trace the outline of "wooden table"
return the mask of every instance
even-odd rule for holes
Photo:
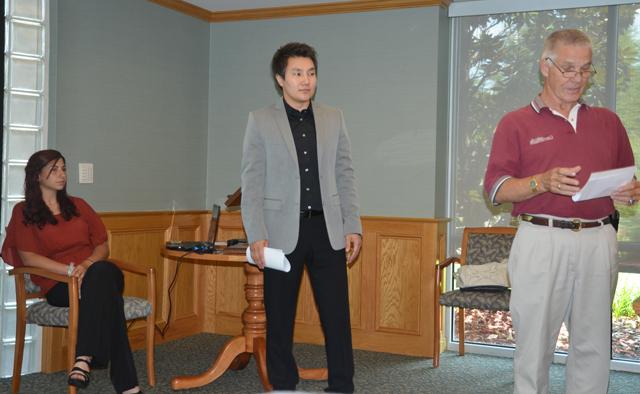
[[[242,334],[231,339],[226,343],[209,369],[199,375],[191,376],[178,376],[172,379],[171,386],[173,390],[188,389],[203,386],[212,382],[221,376],[226,370],[231,369],[237,370],[245,368],[253,354],[255,358],[259,376],[265,391],[271,391],[272,387],[268,379],[266,364],[266,317],[263,300],[264,301],[263,274],[257,267],[248,263],[244,255],[234,254],[199,254],[193,253],[185,256],[185,252],[163,249],[161,254],[167,258],[176,259],[180,258],[195,263],[244,263],[244,272],[246,277],[245,294],[248,305],[242,316],[243,330]],[[321,380],[326,380],[328,376],[326,368],[312,369],[299,368],[299,375],[302,379]]]

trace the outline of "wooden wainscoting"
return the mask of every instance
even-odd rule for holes
[[[433,302],[434,268],[436,259],[442,259],[445,254],[445,236],[447,220],[380,217],[363,217],[363,250],[357,261],[348,271],[353,343],[354,348],[400,354],[433,357]],[[323,339],[309,281],[305,274],[299,301],[295,337],[297,342],[312,343],[322,343]]]
[[[360,349],[429,357],[433,357],[433,294],[435,261],[444,257],[446,219],[424,219],[381,217],[363,217],[363,249],[359,258],[348,271],[352,329],[354,347]],[[142,212],[102,213],[101,217],[108,230],[112,257],[155,268],[157,280],[157,328],[164,328],[171,312],[169,328],[163,338],[156,331],[156,344],[202,332],[236,335],[241,332],[241,316],[246,306],[244,291],[245,278],[240,264],[203,264],[181,263],[170,306],[167,291],[176,271],[176,260],[162,258],[159,251],[167,240],[200,240],[206,238],[210,211],[182,211],[173,215],[169,212]],[[308,276],[305,272],[299,298],[295,337],[296,342],[321,344],[324,340]],[[66,329],[44,328],[42,371],[49,372],[64,369],[66,349]],[[222,212],[217,240],[245,238],[240,212]],[[145,321],[134,322],[128,332],[133,349],[144,348]],[[144,296],[146,287],[144,281],[128,273],[125,278],[125,294]]]
[[[378,217],[363,217],[363,250],[359,258],[348,271],[352,329],[354,347],[360,349],[429,357],[433,357],[433,318],[434,268],[436,259],[444,260],[445,246],[446,219],[425,219]],[[209,268],[205,297],[208,301],[203,331],[235,335],[241,331],[240,317],[246,305],[244,298],[244,277],[239,267],[219,266]],[[307,273],[304,274],[297,309],[295,336],[297,342],[322,344],[323,338],[319,318]],[[238,212],[223,215],[226,231],[242,234],[241,218]]]

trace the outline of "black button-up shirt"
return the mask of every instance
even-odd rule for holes
[[[283,99],[286,111],[295,145],[298,159],[301,191],[300,202],[300,211],[313,210],[322,211],[322,200],[320,191],[317,144],[315,122],[311,102],[307,109],[299,111],[288,105]]]

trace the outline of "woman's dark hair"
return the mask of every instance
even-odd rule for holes
[[[25,192],[25,206],[23,210],[24,224],[34,224],[41,228],[46,224],[57,224],[58,222],[51,211],[45,203],[43,199],[39,181],[39,175],[44,167],[52,161],[57,161],[61,159],[66,163],[64,156],[59,151],[53,150],[42,150],[33,154],[28,161],[25,170],[25,180],[24,184]],[[57,200],[61,210],[61,214],[65,221],[69,220],[74,216],[79,216],[76,208],[67,193],[66,186],[61,190],[57,191]]]
[[[272,59],[271,66],[271,72],[276,88],[282,93],[282,87],[277,82],[276,75],[278,75],[284,79],[286,67],[288,63],[289,58],[294,57],[311,58],[317,73],[318,66],[317,61],[317,55],[315,49],[308,44],[295,42],[291,42],[280,47],[275,53]]]

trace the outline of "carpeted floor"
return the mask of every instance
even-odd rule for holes
[[[369,394],[386,393],[499,394],[512,392],[512,359],[469,354],[459,358],[456,353],[447,352],[442,355],[440,369],[431,368],[431,359],[418,358],[355,350],[356,375],[355,380],[356,392]],[[156,354],[156,387],[150,388],[146,383],[145,354],[143,350],[135,352],[135,359],[142,388],[148,393],[176,393],[170,389],[170,379],[176,375],[200,373],[208,368],[228,337],[208,333],[195,336],[157,346]],[[240,371],[228,371],[214,382],[202,388],[183,391],[187,393],[258,393],[263,391],[252,359],[247,367]],[[65,393],[66,374],[60,372],[52,374],[34,374],[22,376],[21,393]],[[640,374],[611,372],[609,394],[628,394],[640,392]],[[296,345],[295,352],[299,366],[311,368],[325,366],[324,347],[310,345]],[[92,371],[90,387],[79,393],[114,393],[106,370]],[[564,366],[553,365],[551,371],[551,393],[564,393]],[[315,381],[301,381],[297,389],[304,392],[322,392],[327,382]],[[11,378],[0,379],[0,392],[9,394],[11,387]]]

